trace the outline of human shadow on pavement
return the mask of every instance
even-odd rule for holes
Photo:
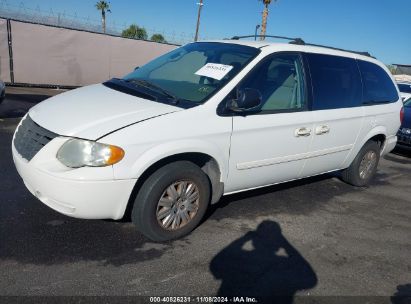
[[[406,284],[404,285],[399,285],[398,284],[396,293],[391,297],[391,302],[394,304],[411,304],[411,284]]]
[[[275,303],[292,303],[295,293],[300,290],[310,289],[316,286],[317,282],[317,277],[314,271],[310,265],[304,258],[287,240],[283,235],[279,224],[273,221],[264,221],[259,225],[255,231],[251,231],[233,242],[217,254],[210,263],[210,269],[215,278],[221,280],[221,285],[218,292],[218,296],[248,296],[266,300],[275,298]]]

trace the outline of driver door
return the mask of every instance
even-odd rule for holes
[[[260,91],[262,98],[261,111],[233,117],[233,128],[229,164],[229,173],[225,191],[228,193],[272,184],[298,178],[302,171],[309,148],[312,136],[313,124],[311,115],[307,115],[307,91],[302,56],[298,53],[287,53],[273,54],[265,59],[249,73],[238,87],[238,89],[252,88]]]

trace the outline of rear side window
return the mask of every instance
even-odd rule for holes
[[[396,88],[393,82],[389,76],[386,71],[379,66],[375,64],[368,62],[359,60],[358,63],[360,69],[363,82],[364,86],[363,101],[364,104],[372,104],[385,103],[396,102],[399,98]]]
[[[354,59],[336,56],[317,54],[307,54],[311,74],[313,90],[313,99],[312,110],[322,110],[339,108],[356,107],[361,105],[362,101],[362,88],[361,79],[356,61]]]

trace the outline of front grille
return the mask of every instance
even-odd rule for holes
[[[28,114],[27,117],[23,120],[18,129],[14,139],[14,145],[19,154],[24,158],[29,161],[48,143],[58,135],[41,127],[32,120]]]

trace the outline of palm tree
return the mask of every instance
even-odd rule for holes
[[[268,8],[272,1],[276,2],[278,0],[260,0],[258,1],[262,1],[265,7],[264,8],[263,14],[262,17],[262,23],[260,35],[261,35],[260,39],[263,40],[265,39],[267,25],[267,21],[269,12],[269,9]]]
[[[101,11],[102,19],[102,24],[103,32],[106,33],[106,12],[110,12],[111,13],[110,7],[108,2],[101,0],[95,4],[96,9],[100,11]]]

